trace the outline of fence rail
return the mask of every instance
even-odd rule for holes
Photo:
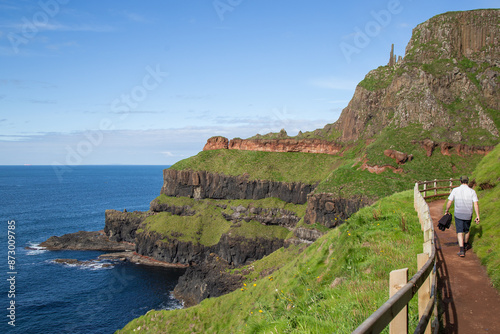
[[[436,334],[439,328],[438,323],[436,303],[436,251],[434,243],[434,231],[429,209],[424,197],[420,194],[426,190],[425,185],[432,183],[437,187],[437,183],[444,180],[435,180],[416,183],[414,189],[414,207],[418,214],[420,223],[424,234],[423,253],[417,255],[417,259],[419,271],[408,281],[406,276],[403,282],[392,279],[400,275],[402,270],[407,272],[407,268],[391,272],[390,283],[390,289],[396,288],[397,291],[376,311],[368,318],[353,332],[354,334],[379,333],[389,324],[389,332],[392,334],[408,333],[408,319],[407,306],[411,299],[418,293],[419,322],[414,332],[419,334],[435,332]],[[449,179],[450,184],[447,188],[451,189],[455,180]],[[423,191],[418,188],[422,183],[424,187]],[[434,320],[430,325],[429,323],[433,316]]]
[[[417,184],[418,186],[423,185],[423,189],[418,192],[424,193],[423,198],[426,199],[443,196],[449,195],[449,193],[450,193],[452,189],[457,187],[461,184],[459,179],[455,179],[449,178],[451,179],[447,179],[428,181],[418,182]],[[438,193],[437,191],[443,189],[449,189],[450,191],[448,192],[442,193]],[[447,183],[447,185],[443,186],[439,186],[437,185],[442,183]],[[434,185],[430,189],[426,186],[430,184]],[[427,193],[432,191],[433,195],[427,195]],[[458,184],[454,186],[454,182],[458,182]]]

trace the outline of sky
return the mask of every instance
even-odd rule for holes
[[[328,0],[84,0],[0,0],[0,165],[51,165],[56,166],[118,164],[149,165],[169,165],[198,153],[210,137],[217,135],[243,138],[284,129],[291,135],[320,128],[336,121],[352,97],[356,86],[370,70],[387,64],[392,43],[396,54],[403,56],[413,28],[435,15],[449,11],[499,7],[497,1],[445,0],[441,1],[383,0],[338,1]]]

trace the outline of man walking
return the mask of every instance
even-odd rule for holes
[[[455,213],[454,211],[456,229],[458,242],[460,249],[458,253],[460,257],[465,257],[465,251],[471,248],[470,244],[468,243],[469,239],[469,232],[474,208],[476,215],[475,221],[478,225],[480,220],[479,215],[479,208],[477,195],[475,191],[468,186],[469,180],[467,176],[461,176],[460,179],[461,185],[458,187],[453,189],[448,198],[448,202],[446,206],[446,213],[448,213],[452,203],[455,201]]]

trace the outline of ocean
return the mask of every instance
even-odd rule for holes
[[[51,166],[0,166],[0,216],[2,220],[0,239],[0,279],[3,283],[0,294],[0,333],[112,333],[149,310],[172,309],[182,308],[182,304],[171,296],[171,291],[185,270],[105,261],[92,262],[83,266],[63,264],[54,262],[58,258],[85,260],[93,260],[104,252],[90,251],[49,251],[39,248],[39,244],[54,235],[58,236],[82,230],[95,231],[104,229],[104,213],[106,209],[148,211],[150,201],[159,195],[162,184],[162,170],[169,166],[70,166],[62,170],[56,170]]]

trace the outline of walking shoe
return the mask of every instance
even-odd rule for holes
[[[464,248],[466,251],[470,250],[472,247],[470,243],[465,243]]]
[[[462,251],[460,251],[456,254],[461,257],[465,257],[465,252],[461,250]]]

